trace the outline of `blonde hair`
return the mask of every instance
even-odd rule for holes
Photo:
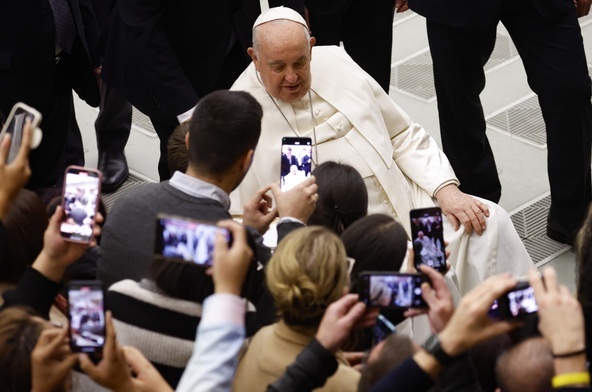
[[[349,277],[345,249],[340,239],[328,229],[320,227],[307,227],[295,231],[289,234],[279,245],[266,268],[267,285],[274,299],[279,314],[287,324],[303,326],[318,326],[327,306],[341,297],[349,284]]]

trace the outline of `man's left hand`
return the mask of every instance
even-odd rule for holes
[[[474,230],[480,236],[486,228],[485,217],[489,217],[489,209],[484,203],[460,191],[456,185],[451,184],[444,187],[437,192],[435,196],[442,210],[457,231],[461,223],[464,227],[466,232],[470,233]]]
[[[255,228],[262,236],[266,233],[271,223],[278,215],[277,209],[273,208],[272,199],[267,193],[271,188],[269,185],[258,190],[252,198],[244,205],[243,220],[243,224]]]

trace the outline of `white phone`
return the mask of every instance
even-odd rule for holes
[[[23,130],[27,118],[30,119],[33,132],[30,146],[32,150],[38,147],[42,138],[42,132],[38,127],[42,119],[41,113],[35,109],[21,102],[14,105],[4,125],[0,134],[0,140],[2,140],[6,134],[11,134],[11,143],[7,159],[7,163],[12,162],[18,154],[22,142]]]

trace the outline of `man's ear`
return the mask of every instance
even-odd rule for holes
[[[185,145],[188,151],[189,149],[189,131],[185,136]]]
[[[249,47],[247,50],[248,55],[250,56],[258,71],[259,67],[259,63],[258,58],[256,52],[253,47]]]
[[[241,161],[241,166],[240,168],[243,173],[246,173],[249,169],[250,168],[254,158],[254,150],[250,149],[243,157]]]
[[[316,43],[316,38],[311,36],[310,41],[310,59],[312,59],[312,51],[313,47]]]

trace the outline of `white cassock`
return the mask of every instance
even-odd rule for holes
[[[311,101],[308,94],[301,99],[291,103],[276,100],[278,109],[260,81],[253,63],[239,77],[231,89],[250,92],[263,107],[262,131],[251,168],[242,183],[231,195],[231,214],[242,215],[243,205],[260,188],[277,181],[281,160],[281,138],[287,136],[311,137],[314,145],[313,120],[317,146],[312,148],[313,162],[317,164],[327,161],[336,161],[349,164],[358,170],[366,183],[369,199],[369,213],[381,213],[395,216],[410,236],[409,210],[416,208],[432,207],[437,204],[434,196],[439,189],[448,184],[459,184],[447,158],[427,132],[409,118],[368,74],[363,71],[341,48],[334,46],[313,47],[311,67],[312,80]],[[456,272],[458,289],[462,295],[489,276],[503,272],[509,272],[517,276],[523,275],[534,266],[506,211],[494,203],[480,199],[490,209],[490,215],[486,220],[487,228],[482,236],[467,234],[462,226],[456,232],[448,219],[444,219],[444,238],[449,244],[449,261]]]

